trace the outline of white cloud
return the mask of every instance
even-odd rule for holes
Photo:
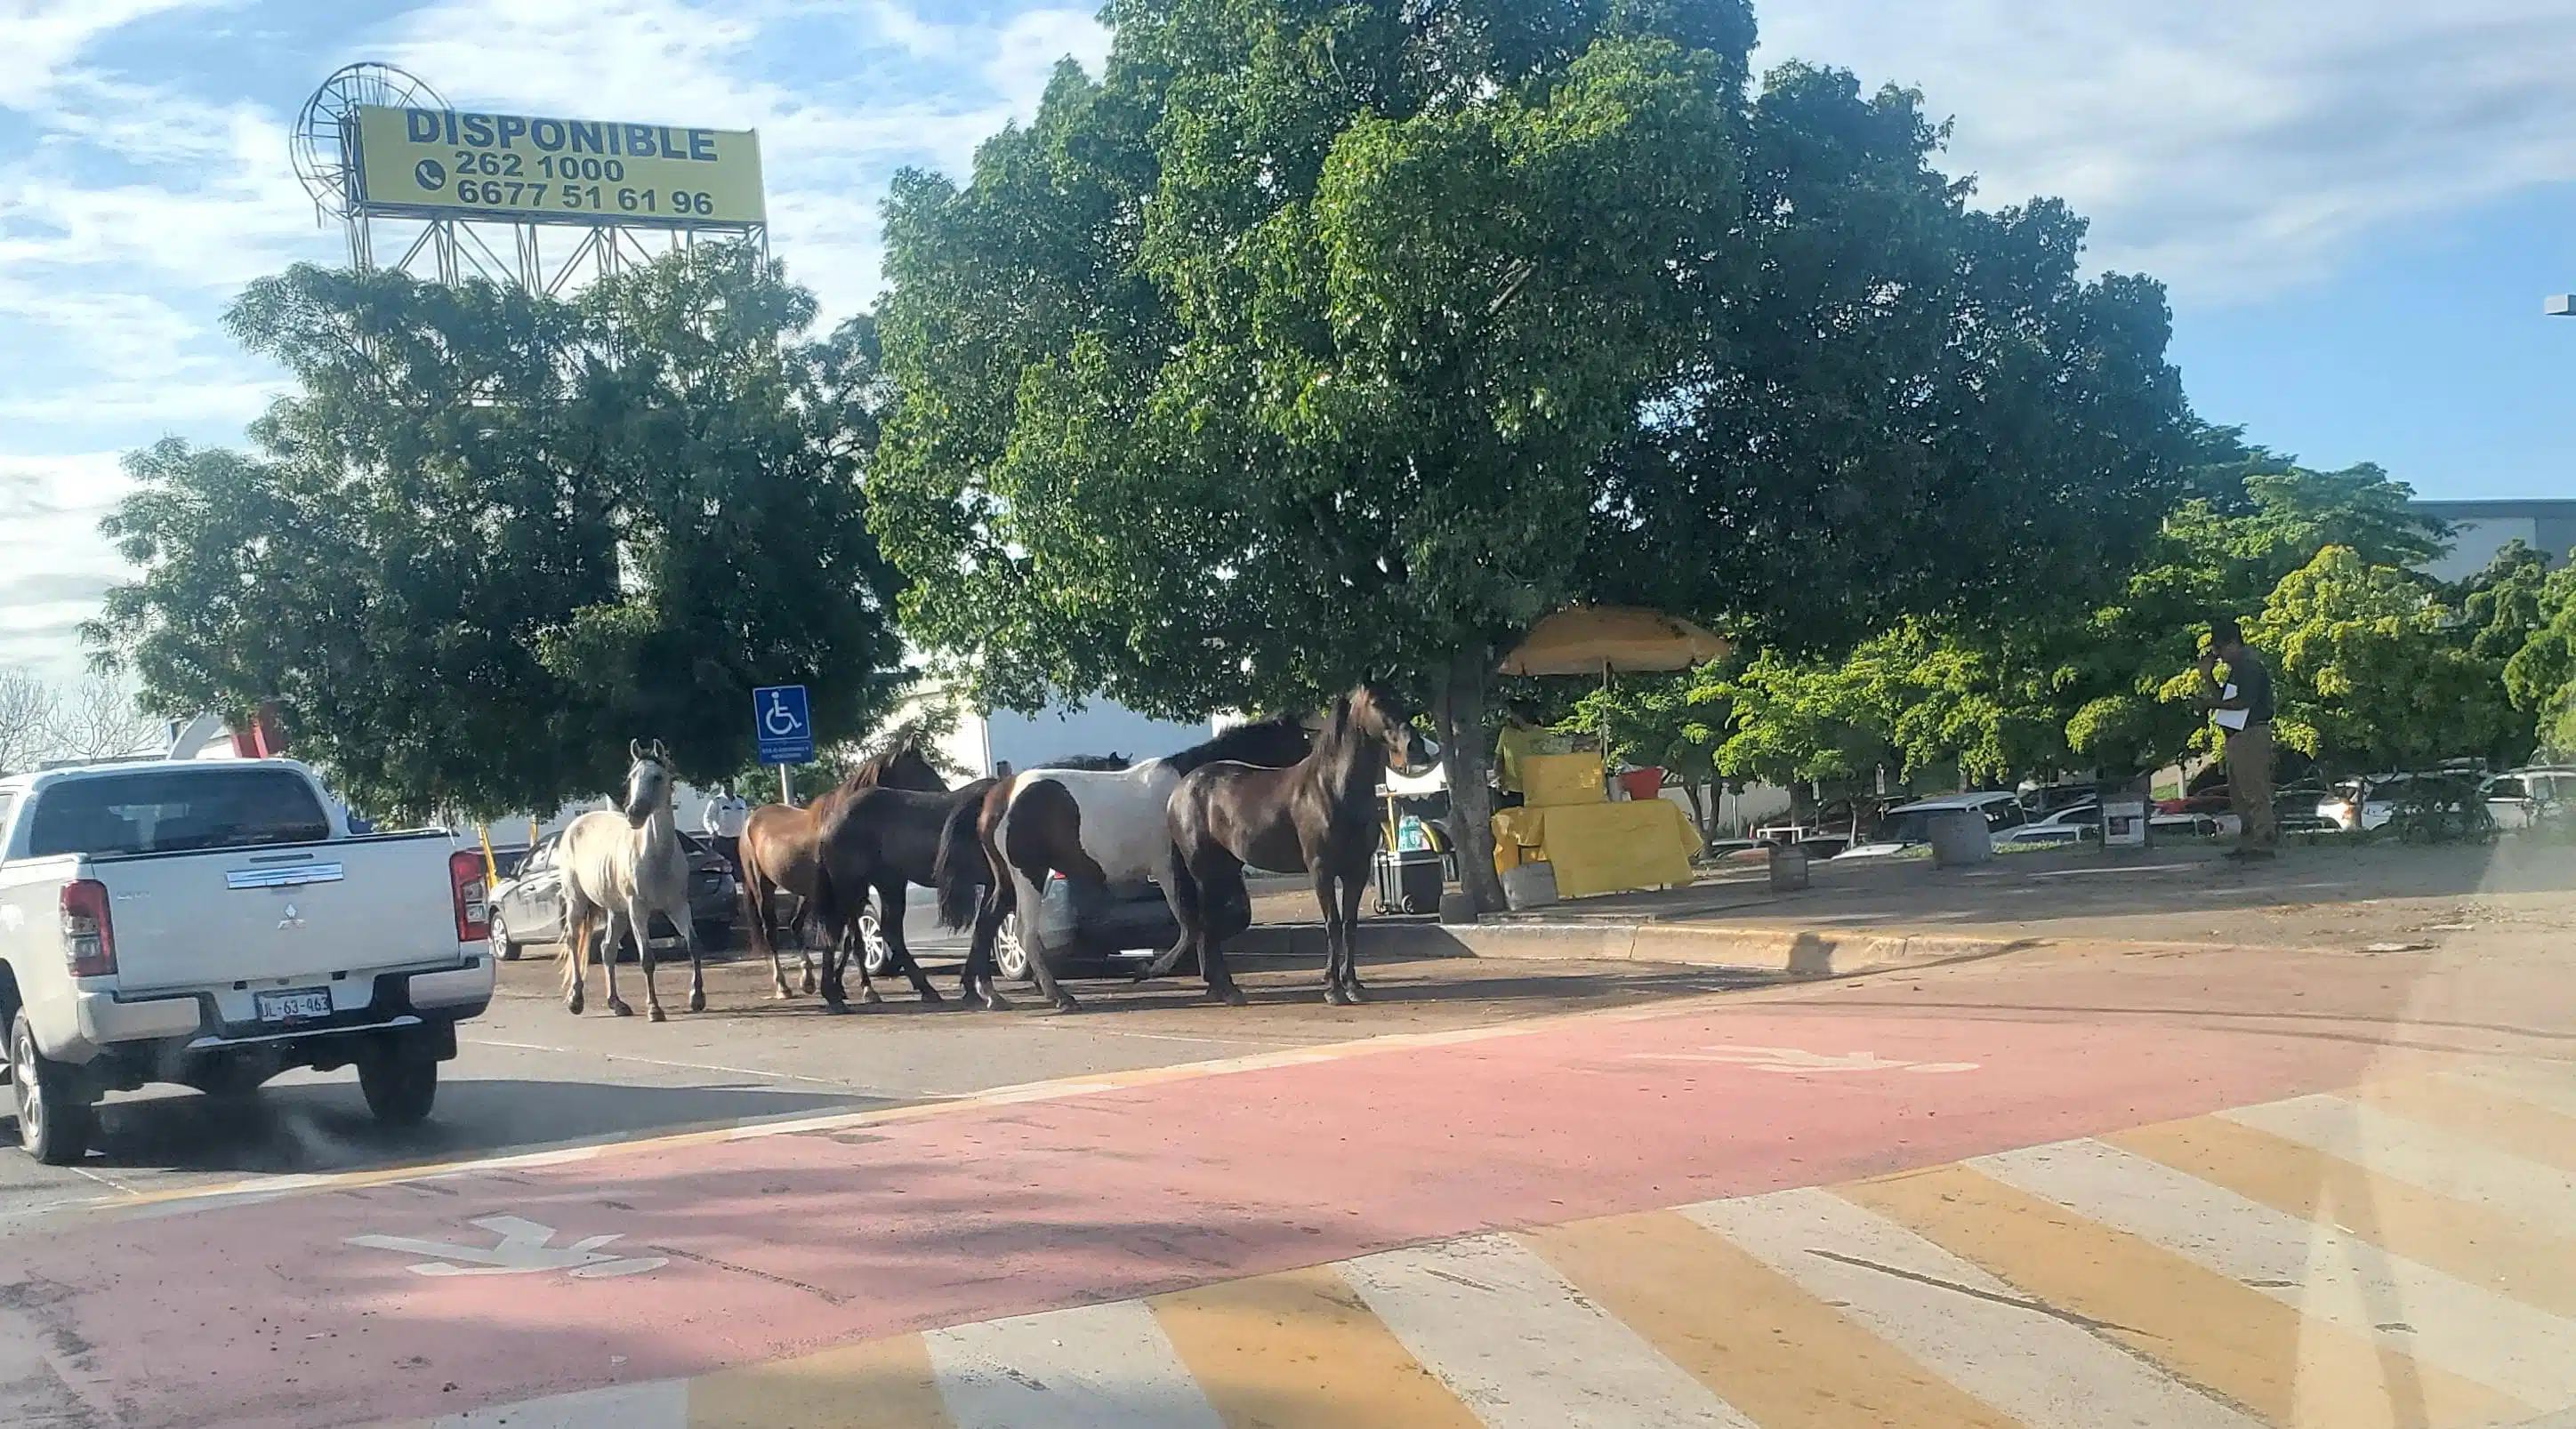
[[[9,558],[0,577],[0,666],[27,666],[50,678],[67,679],[80,672],[82,661],[74,634],[77,623],[95,615],[106,584],[129,575],[121,559],[96,528],[99,518],[132,487],[113,451],[55,456],[0,455],[0,531],[6,531]]]
[[[1794,56],[1853,68],[1865,81],[1922,87],[1932,114],[1956,116],[1952,162],[1981,176],[1983,201],[2001,206],[2039,193],[2061,195],[2094,221],[2095,256],[2103,266],[2163,276],[2186,302],[2258,297],[2329,273],[2342,255],[2384,226],[2576,175],[2576,9],[2564,0],[2272,0],[2105,0],[2079,7],[2034,6],[2019,0],[1806,0],[1763,8],[1765,65]]]
[[[208,0],[14,0],[6,24],[7,43],[0,47],[0,107],[28,109],[45,105],[95,41],[149,15],[205,4]]]

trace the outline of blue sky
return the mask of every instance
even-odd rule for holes
[[[0,17],[0,661],[67,676],[76,666],[70,631],[120,569],[93,526],[121,490],[115,455],[167,433],[230,442],[276,390],[276,373],[232,347],[217,319],[243,281],[295,261],[340,255],[287,166],[287,127],[308,92],[340,63],[381,58],[413,70],[459,106],[761,129],[776,250],[835,316],[866,305],[878,284],[877,203],[893,170],[907,162],[962,172],[976,141],[1032,109],[1052,62],[1068,53],[1095,65],[1108,44],[1089,7],[946,0],[431,0],[12,0]],[[2576,322],[2541,318],[2543,295],[2576,288],[2576,11],[2563,0],[2098,0],[2050,8],[2018,0],[1805,0],[1764,6],[1765,63],[1801,57],[1916,86],[1955,124],[1949,160],[1995,204],[2057,193],[2095,220],[2095,266],[2154,273],[2172,286],[2178,360],[2198,410],[2319,465],[2376,460],[2430,497],[2576,496],[2568,418],[2576,384]]]

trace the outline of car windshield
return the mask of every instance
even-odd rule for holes
[[[329,819],[307,780],[286,769],[155,769],[80,778],[47,787],[35,798],[27,848],[30,857],[156,853],[311,842],[330,837]]]

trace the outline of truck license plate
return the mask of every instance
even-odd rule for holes
[[[328,988],[255,993],[255,1005],[259,1020],[266,1023],[296,1022],[328,1018],[333,1012],[331,995]]]

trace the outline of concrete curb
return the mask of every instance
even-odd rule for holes
[[[1802,979],[1828,978],[1988,957],[2042,945],[2043,940],[1978,938],[1888,930],[1834,930],[1739,927],[1678,923],[1609,923],[1570,921],[1457,925],[1422,923],[1362,923],[1357,948],[1365,955],[1394,958],[1461,957],[1500,959],[1637,962],[1716,967]],[[1325,950],[1321,925],[1259,925],[1238,936],[1230,950],[1240,956],[1321,961]]]

